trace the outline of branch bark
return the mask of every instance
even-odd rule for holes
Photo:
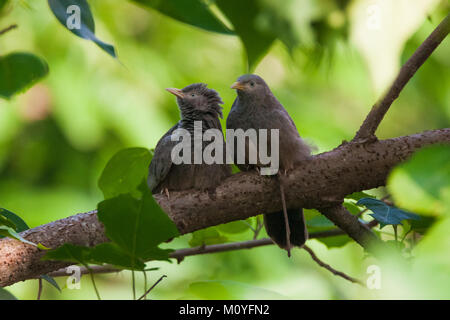
[[[317,155],[289,173],[285,178],[286,204],[288,208],[302,207],[327,209],[339,205],[345,196],[354,192],[378,187],[384,185],[388,174],[391,168],[406,159],[418,148],[435,143],[450,143],[450,128],[428,131],[418,134],[368,143],[346,143],[331,151]],[[169,199],[164,195],[156,195],[155,198],[175,223],[182,234],[220,224],[243,219],[265,212],[281,211],[282,204],[278,196],[271,198],[270,195],[278,195],[278,185],[276,179],[262,176],[252,172],[235,174],[222,183],[213,195],[209,193],[195,190],[171,193],[169,210]],[[65,243],[93,246],[107,241],[103,227],[97,218],[96,211],[82,213],[25,231],[21,235],[29,241],[40,243],[50,248],[55,248]],[[57,270],[68,265],[67,263],[43,261],[39,260],[44,253],[37,248],[9,238],[0,239],[0,286],[5,286]],[[345,216],[341,217],[338,213],[327,213],[330,219],[359,243],[365,244],[364,233],[360,233],[358,228],[348,226]]]

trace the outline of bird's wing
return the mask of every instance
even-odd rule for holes
[[[152,191],[164,180],[169,172],[172,165],[171,153],[173,146],[178,142],[174,141],[171,141],[171,135],[178,127],[178,123],[170,129],[159,141],[155,148],[154,155],[150,164],[149,169],[149,173],[147,182],[149,187]]]

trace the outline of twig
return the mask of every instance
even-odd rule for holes
[[[397,98],[404,87],[410,79],[420,67],[429,57],[439,44],[443,41],[450,31],[450,13],[444,19],[429,36],[419,47],[409,59],[402,67],[399,73],[391,86],[385,95],[374,105],[353,139],[354,142],[361,142],[369,140],[375,140],[375,132],[387,111],[388,111],[394,100]]]
[[[13,24],[1,30],[0,31],[0,36],[6,33],[7,32],[12,30],[18,27],[18,25],[17,24]]]
[[[40,300],[41,298],[42,291],[43,287],[42,278],[39,278],[38,281],[38,291],[37,300]]]
[[[150,292],[158,283],[162,281],[163,277],[164,278],[168,276],[164,275],[160,277],[159,280],[154,283],[140,298],[137,299],[140,300],[141,300],[147,296]]]
[[[289,222],[286,205],[285,196],[283,185],[282,181],[280,177],[278,177],[280,190],[281,195],[281,199],[285,224],[286,238],[287,254],[289,258],[291,256],[290,249],[291,251],[290,233],[291,235],[290,229]]]
[[[351,282],[356,283],[363,285],[363,282],[359,280],[349,276],[344,273],[337,270],[336,270],[329,265],[320,260],[313,251],[312,249],[305,245],[302,248],[309,253],[312,259],[318,264],[322,267],[328,270],[332,273],[337,276],[339,276]]]
[[[92,284],[98,300],[101,300],[101,298],[95,282],[94,275],[92,272],[90,267],[86,266],[84,267],[87,269],[91,279]]]
[[[174,258],[180,262],[187,256],[191,256],[237,250],[254,248],[262,246],[273,245],[273,241],[269,238],[264,238],[262,239],[229,243],[201,246],[176,250],[170,254],[170,258]],[[342,230],[337,228],[332,230],[310,233],[309,239],[323,238],[347,234]],[[103,266],[93,266],[89,267],[93,274],[120,272],[122,270],[109,265]],[[68,276],[64,268],[51,273],[50,276],[55,277]],[[375,227],[378,223],[376,220],[373,220],[365,225],[369,228]],[[90,271],[81,266],[80,274],[86,274]]]

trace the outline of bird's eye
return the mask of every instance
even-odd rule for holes
[[[192,92],[191,97],[195,97],[195,94],[193,93]]]
[[[250,86],[253,87],[254,87],[255,83],[252,81],[251,83],[250,81]]]

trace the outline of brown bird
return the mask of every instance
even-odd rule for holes
[[[231,87],[237,91],[237,95],[227,119],[226,125],[227,129],[241,129],[245,131],[249,129],[269,129],[279,129],[279,169],[278,174],[291,170],[298,164],[310,157],[310,148],[301,138],[293,121],[285,109],[273,94],[264,80],[256,75],[250,74],[241,76]],[[283,211],[264,214],[264,222],[267,233],[276,244],[287,251],[289,256],[292,245],[303,246],[308,236],[302,208],[290,208]],[[259,162],[254,165],[248,163],[236,165],[242,170],[246,171],[256,168],[261,168],[262,166]],[[285,208],[283,185],[280,178],[280,188],[283,206]],[[266,150],[270,150],[271,143],[269,138]],[[236,164],[236,152],[234,156]]]
[[[155,149],[153,158],[149,167],[148,186],[153,193],[173,191],[191,189],[213,190],[223,180],[231,174],[231,169],[229,165],[216,163],[210,164],[203,163],[199,164],[194,164],[194,122],[201,122],[202,133],[208,129],[218,129],[223,143],[223,137],[221,125],[218,117],[222,117],[222,101],[218,93],[214,90],[207,88],[207,84],[197,83],[188,86],[182,89],[171,88],[166,90],[173,94],[177,97],[177,103],[180,110],[181,120],[170,129],[159,141]],[[190,163],[174,164],[171,155],[173,147],[180,142],[171,139],[176,129],[185,129],[190,133],[191,141],[191,159]],[[206,141],[202,143],[202,151],[210,143]]]

